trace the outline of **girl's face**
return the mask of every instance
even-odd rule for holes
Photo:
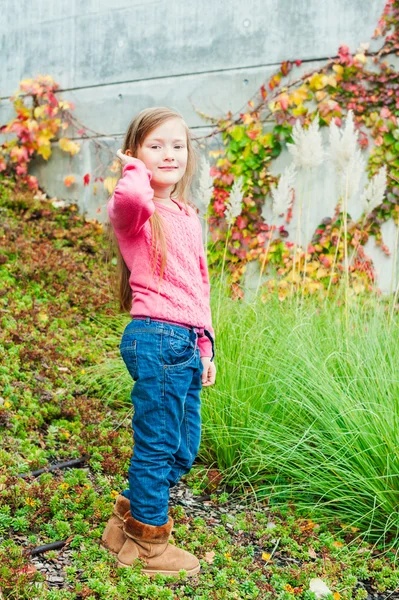
[[[166,121],[154,129],[148,134],[143,143],[137,150],[137,158],[143,161],[146,166],[152,173],[151,183],[160,188],[166,188],[171,187],[182,178],[186,170],[188,153],[185,127],[184,127],[180,118],[171,118]]]

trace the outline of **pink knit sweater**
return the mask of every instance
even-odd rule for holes
[[[140,159],[134,158],[132,164],[126,164],[123,168],[122,175],[107,206],[108,215],[116,235],[121,253],[127,266],[131,272],[129,280],[133,296],[132,308],[130,312],[132,316],[147,316],[177,323],[206,328],[214,340],[215,335],[212,325],[210,306],[210,288],[207,264],[203,245],[201,224],[195,210],[189,205],[187,214],[183,202],[174,201],[177,208],[172,208],[153,200],[154,191],[150,184],[152,174]],[[151,228],[149,220],[156,208],[169,229],[167,236],[167,263],[159,293],[158,289],[160,266],[159,256],[153,279],[150,260]],[[206,335],[197,339],[201,356],[212,356],[212,343]]]

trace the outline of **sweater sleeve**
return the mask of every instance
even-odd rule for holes
[[[215,342],[215,333],[212,324],[212,320],[210,304],[210,288],[209,275],[207,263],[204,246],[202,240],[202,234],[200,238],[199,265],[203,284],[203,294],[207,309],[207,317],[204,326],[210,333]],[[198,346],[200,350],[200,357],[212,357],[212,345],[210,339],[206,336],[198,338]]]
[[[156,209],[153,199],[154,191],[149,183],[152,177],[152,172],[146,168],[144,162],[137,158],[133,157],[133,162],[124,165],[121,178],[118,182],[110,199],[107,206],[107,210],[110,221],[116,233],[123,235],[133,235],[137,234]]]

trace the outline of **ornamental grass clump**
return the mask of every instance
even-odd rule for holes
[[[245,305],[224,299],[220,320],[217,324],[218,370],[217,385],[203,396],[203,435],[200,456],[207,464],[214,460],[225,475],[225,481],[241,491],[245,488],[270,504],[293,502],[299,510],[321,521],[338,521],[342,526],[384,546],[399,546],[399,468],[398,435],[399,428],[398,319],[396,314],[388,336],[388,312],[383,304],[361,304],[357,298],[353,300],[349,331],[342,306],[332,301],[323,308],[317,306],[313,298],[306,298],[299,310],[294,301],[279,302],[277,297],[265,304],[257,299]]]

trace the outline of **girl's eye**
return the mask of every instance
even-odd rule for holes
[[[161,146],[156,145],[153,145],[152,144],[151,149],[153,148],[157,148]],[[175,146],[176,149],[176,147],[179,148],[183,148],[185,147],[181,145],[179,146]]]

